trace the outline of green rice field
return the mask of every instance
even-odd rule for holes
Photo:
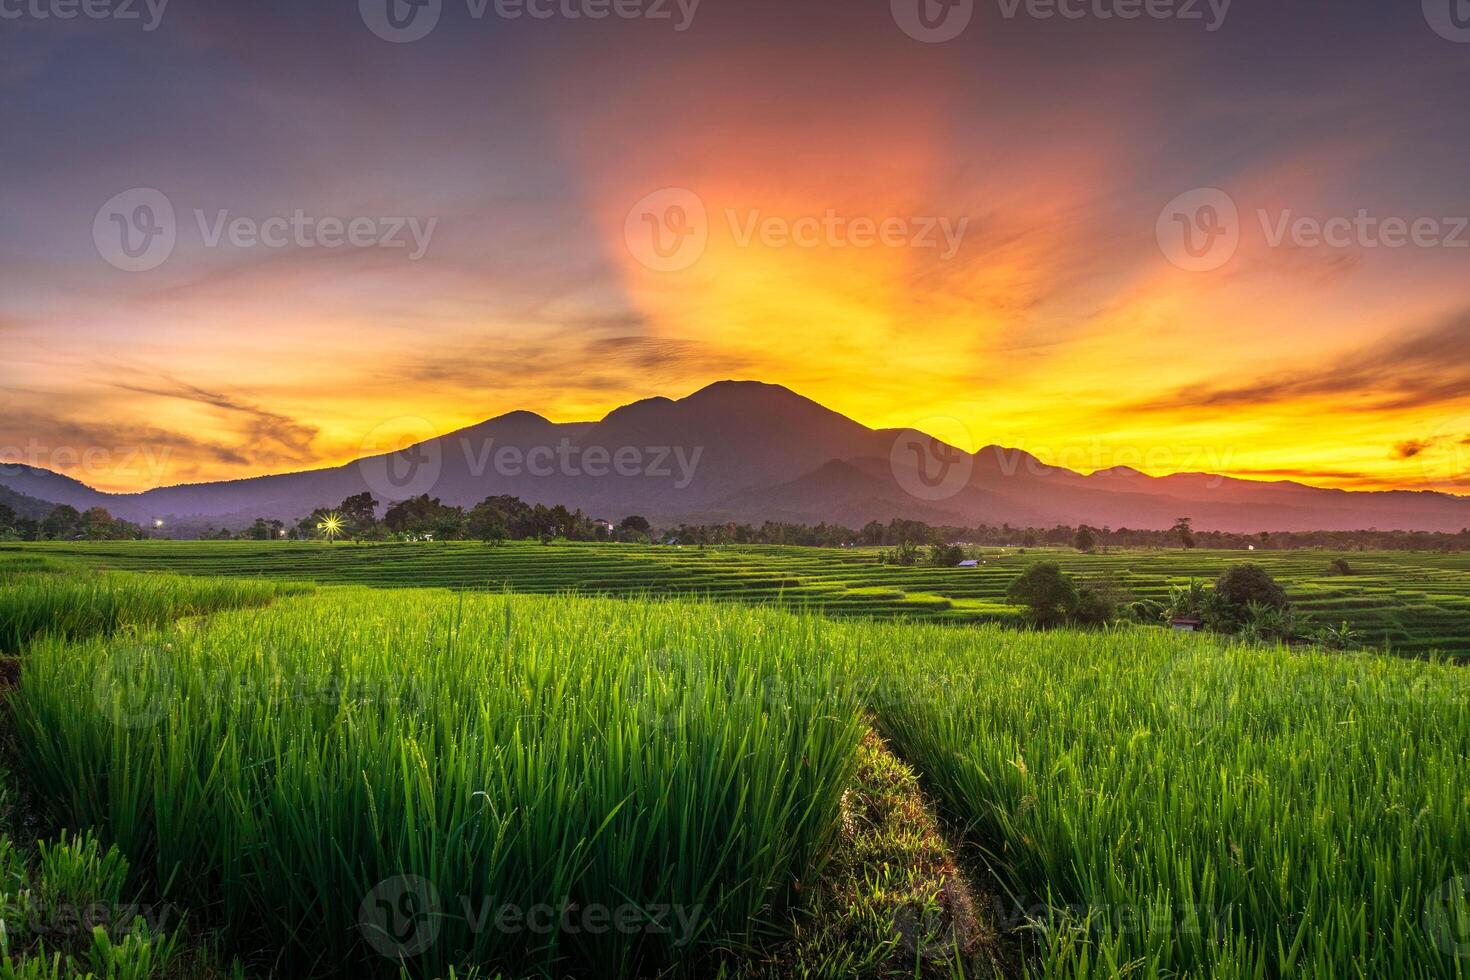
[[[1137,625],[1090,632],[1015,630],[995,597],[963,594],[1036,556],[995,553],[980,570],[878,567],[870,552],[603,546],[157,544],[27,547],[0,552],[0,626],[60,615],[56,595],[110,596],[97,607],[137,612],[78,616],[76,628],[24,630],[18,681],[6,696],[10,767],[39,827],[96,837],[70,866],[49,870],[72,893],[139,894],[191,910],[180,933],[68,950],[15,928],[0,954],[0,977],[160,980],[182,976],[276,978],[1015,977],[1019,978],[1470,978],[1470,673],[1449,661],[1251,645]],[[871,749],[875,731],[938,812],[953,860],[974,894],[939,888],[925,917],[870,921],[896,876],[881,840],[862,838],[860,762]],[[841,935],[828,877],[850,848],[864,853],[861,945],[814,957],[783,952],[814,930]],[[1160,553],[1068,557],[1074,571],[1096,574],[1126,562],[1139,587],[1213,573],[1234,556]],[[1352,555],[1348,584],[1457,582],[1456,556]],[[1303,596],[1333,555],[1253,554]],[[0,917],[27,901],[25,864],[0,883]],[[181,967],[178,950],[200,948],[234,965],[210,972]],[[981,956],[959,924],[967,903],[996,945]],[[420,576],[450,588],[406,587]]]
[[[1470,553],[1134,551],[1087,555],[1061,550],[986,549],[979,568],[906,568],[879,564],[877,550],[767,546],[691,547],[558,543],[510,543],[497,547],[461,542],[426,544],[352,544],[159,541],[142,543],[55,543],[0,546],[0,555],[62,555],[101,567],[212,576],[252,576],[387,587],[409,585],[554,594],[569,591],[615,595],[684,595],[817,609],[831,615],[1005,623],[1016,616],[1003,597],[1010,582],[1031,563],[1042,558],[1057,562],[1080,577],[1112,577],[1137,599],[1163,599],[1172,585],[1213,580],[1232,564],[1249,560],[1263,565],[1286,586],[1296,607],[1324,626],[1346,622],[1372,643],[1412,655],[1470,656]],[[1329,567],[1334,558],[1346,561],[1354,574],[1342,576]]]

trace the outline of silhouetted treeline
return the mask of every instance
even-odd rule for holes
[[[425,495],[384,506],[365,493],[348,498],[335,507],[320,507],[294,524],[260,517],[244,530],[202,529],[194,533],[199,538],[268,540],[342,537],[358,540],[551,540],[647,542],[694,545],[761,544],[833,547],[854,546],[886,547],[961,544],[996,547],[1075,547],[1080,549],[1192,547],[1223,550],[1299,550],[1470,551],[1470,527],[1455,534],[1393,530],[1235,533],[1194,529],[1186,517],[1167,530],[1058,525],[1042,528],[1004,525],[934,526],[912,520],[873,521],[859,529],[825,523],[814,525],[787,522],[695,524],[656,528],[640,515],[629,515],[614,523],[559,505],[529,504],[514,496],[491,496],[468,510]],[[42,520],[22,516],[0,503],[0,540],[122,540],[177,535],[179,528],[147,528],[115,518],[99,506],[83,512],[59,504]]]
[[[1470,528],[1455,534],[1428,532],[1365,530],[1361,531],[1271,532],[1248,534],[1192,529],[1190,520],[1183,517],[1172,529],[1160,530],[1060,525],[1045,528],[983,525],[973,527],[933,526],[918,521],[894,520],[886,524],[874,521],[857,530],[825,523],[814,526],[790,523],[683,525],[665,531],[662,537],[686,544],[785,544],[819,546],[882,546],[954,544],[1000,547],[1075,547],[1079,541],[1088,543],[1084,550],[1111,548],[1169,548],[1192,547],[1223,550],[1287,550],[1313,548],[1344,550],[1470,551]]]
[[[82,512],[68,505],[57,505],[41,520],[20,516],[8,505],[0,504],[0,540],[122,540],[139,539],[145,536],[144,529],[135,524],[115,518],[103,507],[94,507]]]
[[[319,507],[293,524],[260,517],[242,531],[206,530],[199,536],[208,539],[299,540],[320,538],[365,541],[405,540],[414,541],[479,540],[493,543],[506,540],[553,539],[584,541],[610,540],[645,541],[651,528],[646,520],[634,514],[615,524],[560,505],[529,504],[515,496],[491,496],[469,509],[445,503],[426,494],[382,505],[367,492],[349,497],[334,507]]]

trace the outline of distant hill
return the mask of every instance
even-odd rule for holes
[[[1235,532],[1388,529],[1457,532],[1470,525],[1470,498],[1434,492],[1354,492],[1317,488],[1291,482],[1256,482],[1197,473],[1154,478],[1124,467],[1087,475],[1046,465],[1020,450],[988,446],[971,455],[911,432],[871,429],[783,387],[755,382],[716,382],[682,399],[651,398],[616,409],[600,421],[558,424],[529,412],[513,412],[419,444],[399,453],[370,457],[338,467],[233,481],[161,488],[138,494],[108,495],[45,469],[0,467],[0,483],[19,493],[84,508],[99,505],[128,520],[204,520],[237,526],[258,516],[291,520],[365,490],[384,503],[424,492],[465,507],[494,494],[512,494],[534,503],[561,503],[613,521],[636,512],[658,523],[777,520],[854,526],[901,517],[934,523],[1035,525],[1074,524],[1152,529],[1169,527],[1179,516],[1191,516],[1199,529]]]
[[[35,520],[43,520],[54,508],[56,504],[20,493],[0,484],[0,506],[8,507],[20,517]],[[0,466],[0,480],[4,479],[7,467]]]

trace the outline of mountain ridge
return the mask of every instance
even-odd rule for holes
[[[661,523],[781,520],[852,525],[902,518],[967,526],[1080,524],[1157,529],[1187,515],[1202,529],[1236,532],[1388,529],[1457,532],[1470,525],[1470,498],[1428,490],[1350,491],[1285,481],[1254,481],[1199,472],[1149,476],[1129,466],[1114,466],[1087,474],[1046,464],[1026,451],[989,444],[971,454],[914,430],[870,428],[784,386],[754,381],[721,381],[678,399],[652,396],[614,409],[596,421],[557,423],[529,410],[509,412],[394,452],[367,456],[341,465],[206,483],[180,484],[129,494],[110,494],[42,468],[0,463],[0,485],[30,497],[79,507],[102,506],[128,521],[201,520],[233,525],[262,517],[292,520],[357,493],[370,492],[382,505],[424,492],[465,507],[491,495],[512,494],[533,503],[563,503],[612,520],[635,512]]]

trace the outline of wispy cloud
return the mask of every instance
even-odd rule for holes
[[[1403,339],[1367,346],[1316,370],[1296,367],[1245,384],[1187,387],[1131,407],[1148,410],[1242,407],[1306,399],[1342,399],[1342,409],[1390,410],[1440,405],[1470,396],[1470,310],[1466,309],[1435,326]],[[1403,454],[1405,459],[1416,454],[1418,450]],[[1412,441],[1400,445],[1412,449]]]
[[[319,431],[317,427],[300,422],[280,413],[264,409],[234,396],[205,389],[172,379],[165,379],[165,383],[153,385],[113,381],[110,386],[119,390],[186,401],[215,408],[241,420],[242,451],[248,448],[258,458],[263,450],[292,461],[306,461],[312,457],[313,443]],[[272,445],[280,452],[267,449]]]

